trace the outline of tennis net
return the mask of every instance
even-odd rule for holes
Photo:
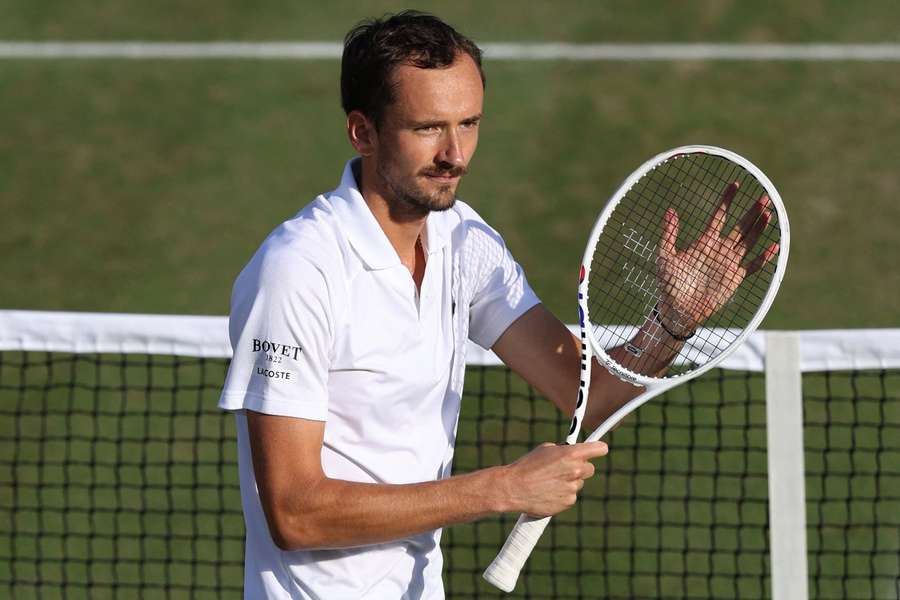
[[[12,598],[240,597],[242,586],[243,534],[232,417],[215,408],[229,355],[224,318],[0,313],[0,587]],[[611,455],[598,462],[598,475],[588,483],[577,506],[557,518],[527,565],[513,598],[771,598],[765,388],[760,337],[723,368],[680,387],[644,407],[608,437]],[[900,405],[900,333],[885,331],[824,334],[808,345],[814,357],[804,359],[805,451],[809,597],[823,600],[896,598],[900,587]],[[540,442],[562,439],[567,422],[545,401],[487,353],[472,351],[459,426],[455,472],[513,461]],[[444,530],[445,580],[447,598],[494,598],[502,595],[479,578],[515,521],[514,514]],[[832,352],[874,335],[875,340],[843,360]],[[835,345],[821,341],[837,335]]]

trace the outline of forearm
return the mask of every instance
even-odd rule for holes
[[[608,353],[617,363],[634,372],[649,376],[660,376],[665,373],[684,343],[671,337],[652,316],[648,316],[643,325],[629,342],[611,349]],[[612,374],[602,365],[595,361],[592,371],[592,380],[589,400],[584,421],[586,428],[592,430],[597,427],[622,406],[646,389],[622,380]]]
[[[452,524],[466,522],[507,510],[501,474],[503,467],[496,467],[437,481],[402,485],[358,483],[324,477],[311,486],[305,485],[289,496],[290,506],[281,506],[276,515],[267,514],[271,531],[277,545],[286,550],[352,547],[391,541],[430,531]]]
[[[682,346],[681,342],[675,340],[660,327],[658,321],[649,316],[629,343],[612,348],[608,353],[616,362],[632,371],[645,375],[660,376],[666,371]],[[591,370],[591,383],[582,427],[588,431],[593,431],[617,410],[644,390],[644,386],[637,386],[621,379],[610,373],[604,365],[595,358]],[[574,412],[578,393],[580,361],[577,357],[572,359],[576,365],[569,380],[571,383],[566,391],[548,396],[562,411],[571,416]],[[573,336],[573,344],[580,356],[580,341]]]
[[[541,305],[537,305],[517,320],[500,338],[494,346],[495,351],[507,365],[542,393],[570,417],[574,412],[579,390],[581,343],[562,323]],[[630,353],[624,345],[610,350],[610,354],[624,366],[648,375],[657,375],[664,371],[675,357],[681,345],[664,331],[652,316],[648,317],[630,343],[639,350],[640,357]],[[608,372],[602,364],[595,360],[593,364],[591,382],[583,429],[593,430],[616,410],[639,393],[643,389],[621,380]]]
[[[402,485],[359,483],[327,478],[321,464],[325,422],[246,411],[248,432],[257,487],[271,537],[278,547],[285,550],[354,547],[397,540],[456,523],[466,522],[499,512],[515,512],[551,516],[572,505],[584,479],[594,472],[588,460],[607,454],[606,444],[581,444],[574,446],[541,445],[513,463],[442,480]]]

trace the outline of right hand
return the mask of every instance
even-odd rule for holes
[[[533,517],[551,516],[569,508],[576,502],[577,492],[581,490],[585,480],[593,475],[595,471],[594,465],[588,460],[608,454],[608,446],[603,441],[568,445],[543,444],[506,467],[506,490],[510,511],[527,514]]]

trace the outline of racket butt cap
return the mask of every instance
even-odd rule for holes
[[[512,591],[522,569],[544,530],[550,521],[550,517],[536,518],[523,514],[519,518],[502,548],[494,560],[484,572],[483,578],[496,587],[506,592]]]
[[[496,588],[508,593],[513,591],[517,582],[519,572],[513,569],[506,568],[501,562],[495,559],[488,567],[483,574],[483,578]]]

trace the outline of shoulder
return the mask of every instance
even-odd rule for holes
[[[488,224],[474,208],[462,201],[457,201],[452,210],[454,219],[452,239],[455,252],[468,259],[486,252],[492,255],[505,252],[506,247],[503,239],[499,232]]]
[[[451,210],[454,214],[455,223],[451,238],[454,262],[458,267],[458,273],[466,289],[476,290],[484,288],[487,282],[514,262],[500,233],[492,227],[470,205],[458,200]]]
[[[341,231],[331,204],[326,196],[319,196],[290,219],[282,223],[274,229],[260,246],[259,252],[265,261],[277,264],[286,261],[298,260],[324,266],[330,265],[338,255],[342,244]]]
[[[479,238],[485,236],[492,238],[502,244],[503,240],[499,233],[491,226],[486,221],[472,206],[461,200],[457,200],[452,209],[447,211],[449,224],[453,231],[454,241],[461,242],[471,237]]]
[[[465,227],[475,223],[487,224],[485,221],[480,215],[471,205],[462,200],[457,199],[449,213],[453,213],[451,219],[455,219],[458,224]]]
[[[240,274],[235,283],[234,292],[257,290],[263,288],[272,291],[277,290],[310,291],[314,288],[330,288],[341,279],[346,244],[328,198],[324,196],[319,196],[290,219],[280,224],[264,240]]]

